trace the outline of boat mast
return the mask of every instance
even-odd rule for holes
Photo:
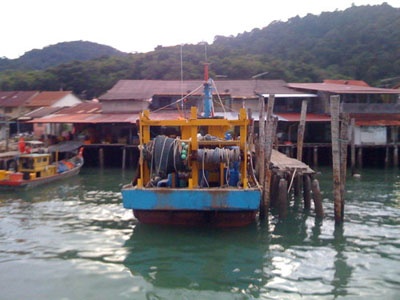
[[[206,118],[210,118],[214,116],[214,112],[212,98],[211,81],[209,77],[208,71],[209,63],[206,62],[204,65],[204,99],[204,117]]]

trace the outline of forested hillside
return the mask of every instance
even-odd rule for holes
[[[72,61],[48,67],[44,70],[39,66],[26,62],[19,62],[25,66],[23,71],[12,68],[0,72],[0,90],[53,90],[64,89],[73,90],[76,94],[87,98],[98,97],[111,87],[120,79],[181,79],[181,52],[183,59],[183,79],[202,79],[202,65],[205,60],[211,63],[211,76],[216,77],[222,76],[231,79],[248,79],[257,74],[268,72],[262,79],[281,79],[291,82],[319,82],[326,78],[337,79],[354,79],[363,80],[372,85],[379,86],[392,83],[387,79],[400,77],[400,9],[384,4],[378,6],[354,6],[344,11],[327,12],[320,15],[308,15],[302,18],[295,17],[285,22],[274,22],[264,28],[254,30],[230,37],[216,36],[214,42],[210,45],[199,44],[170,47],[157,47],[153,52],[133,54],[106,54],[99,58],[86,61],[74,57]],[[29,65],[31,71],[25,71]]]
[[[85,61],[95,59],[106,56],[113,56],[124,55],[126,54],[109,46],[101,45],[96,43],[85,41],[76,41],[72,42],[64,42],[49,46],[42,49],[35,49],[27,52],[18,59],[14,59],[0,58],[0,71],[9,70],[42,70],[52,66],[54,66],[76,60],[81,61]]]

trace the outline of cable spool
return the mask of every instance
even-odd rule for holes
[[[240,149],[237,147],[232,147],[232,149],[222,148],[217,148],[219,147],[212,149],[199,149],[198,152],[197,160],[200,162],[215,164],[221,163],[240,162]]]

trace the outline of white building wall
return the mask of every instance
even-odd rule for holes
[[[355,129],[355,144],[358,145],[368,144],[371,145],[379,145],[386,144],[387,142],[387,128],[384,126],[362,126],[360,127],[356,126]]]

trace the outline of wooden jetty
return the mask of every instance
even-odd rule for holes
[[[286,218],[289,204],[289,196],[292,190],[295,196],[300,196],[301,187],[303,191],[304,207],[305,211],[311,209],[311,200],[313,200],[316,217],[323,217],[323,211],[321,194],[318,180],[314,177],[315,171],[306,164],[297,159],[291,158],[284,154],[276,150],[272,150],[269,169],[271,170],[271,176],[270,185],[267,192],[269,193],[270,205],[278,209],[280,218]]]

